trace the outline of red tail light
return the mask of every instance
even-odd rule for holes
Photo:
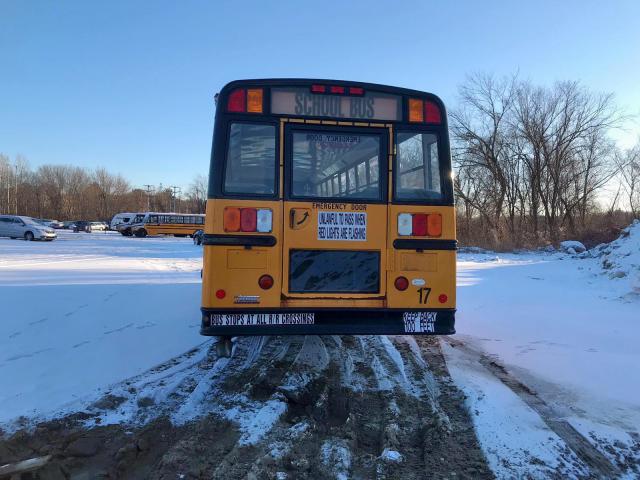
[[[220,289],[216,291],[215,294],[218,299],[221,299],[225,298],[226,294],[225,290],[221,289]]]
[[[415,236],[426,236],[427,232],[427,214],[413,214],[412,219],[412,234]]]
[[[448,296],[445,294],[441,294],[440,296],[439,294],[438,301],[441,303],[446,303],[448,299]]]
[[[265,290],[269,289],[273,286],[274,282],[274,278],[269,275],[263,275],[259,278],[258,283],[260,287],[261,288]]]
[[[246,112],[246,93],[245,89],[236,89],[229,94],[227,106],[227,110],[230,112]]]
[[[252,208],[241,208],[240,225],[240,230],[243,232],[255,232],[257,228],[257,213],[256,209]]]
[[[441,123],[441,115],[439,107],[433,102],[429,101],[425,101],[424,106],[425,111],[424,114],[424,122],[429,123],[437,124]]]
[[[408,279],[406,277],[400,276],[395,279],[394,284],[395,288],[400,291],[403,291],[407,289],[409,285]]]

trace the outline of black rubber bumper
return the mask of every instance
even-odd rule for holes
[[[213,309],[201,308],[202,314],[201,334],[209,336],[280,335],[370,334],[387,335],[405,334],[418,335],[449,335],[455,333],[455,309],[422,310],[400,309],[331,309],[327,308],[305,309]]]

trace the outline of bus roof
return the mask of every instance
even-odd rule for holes
[[[400,95],[425,97],[435,101],[444,109],[444,104],[438,96],[429,92],[388,85],[345,80],[325,79],[299,78],[267,78],[263,79],[247,79],[235,80],[228,83],[222,88],[219,94],[222,97],[235,88],[252,85],[259,86],[308,86],[314,84],[326,84],[338,86],[347,86],[360,87],[369,90]]]

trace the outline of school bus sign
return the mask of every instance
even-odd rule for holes
[[[400,97],[393,95],[374,92],[368,92],[361,96],[313,95],[308,89],[298,88],[274,88],[271,92],[271,114],[282,114],[300,116],[343,118],[370,120],[380,120],[395,121],[401,119],[401,106]]]

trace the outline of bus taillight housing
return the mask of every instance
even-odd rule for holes
[[[402,213],[398,215],[398,236],[440,237],[442,234],[442,215],[437,213],[431,214],[416,213],[412,214],[408,213]]]
[[[233,113],[256,113],[263,114],[263,89],[247,89],[241,88],[233,90],[229,95],[227,102],[227,111]]]
[[[408,101],[408,106],[409,122],[414,123],[439,124],[442,122],[440,108],[434,101],[411,98]]]
[[[249,208],[225,207],[223,214],[223,227],[225,232],[249,232],[268,233],[272,231],[273,221],[273,215],[271,209]]]

